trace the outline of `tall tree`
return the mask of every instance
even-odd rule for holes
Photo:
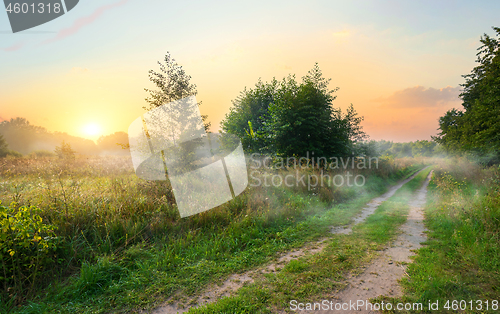
[[[142,107],[146,110],[150,110],[163,105],[167,103],[191,96],[197,96],[197,89],[196,85],[191,83],[191,76],[187,75],[183,68],[171,57],[169,52],[167,52],[164,59],[164,63],[158,62],[160,68],[159,72],[152,70],[149,71],[149,80],[154,83],[158,89],[157,90],[145,89],[150,95],[146,99],[150,106],[148,107]],[[202,115],[202,119],[204,124],[205,130],[208,131],[211,125],[211,123],[207,121],[208,117],[207,115]],[[201,105],[200,101],[197,105]]]
[[[317,63],[298,84],[294,76],[289,76],[278,82],[275,78],[269,83],[263,83],[259,80],[254,89],[245,89],[240,96],[234,102],[230,112],[221,123],[223,131],[237,135],[242,139],[244,147],[247,152],[265,152],[272,153],[282,156],[305,156],[314,152],[315,156],[343,156],[352,154],[352,144],[364,138],[360,123],[363,119],[357,115],[352,105],[344,115],[341,110],[333,107],[332,102],[336,98],[333,94],[339,89],[329,90],[330,79],[324,78]]]
[[[470,151],[480,156],[490,156],[491,160],[500,161],[500,118],[500,40],[485,34],[480,39],[482,44],[478,49],[476,62],[480,64],[472,70],[470,74],[464,75],[463,91],[460,95],[463,102],[464,111],[453,109],[440,118],[440,134],[434,139],[448,150],[457,152]],[[500,35],[500,27],[493,27],[498,38]]]
[[[342,132],[343,123],[340,111],[332,107],[332,102],[336,97],[332,95],[336,90],[328,90],[329,80],[323,77],[317,63],[312,70],[302,80],[302,84],[298,85],[294,80],[289,78],[282,83],[284,87],[279,98],[269,109],[270,114],[269,133],[273,140],[275,150],[279,155],[288,156],[304,156],[313,152],[318,156],[348,155],[347,146],[348,137],[347,132]]]

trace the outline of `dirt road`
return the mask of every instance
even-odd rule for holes
[[[340,303],[356,302],[360,300],[365,300],[382,295],[393,297],[400,295],[400,290],[397,280],[405,275],[405,264],[410,262],[411,250],[419,249],[420,243],[425,240],[422,209],[425,203],[427,188],[432,172],[431,172],[423,185],[417,192],[409,204],[411,208],[407,221],[401,228],[403,232],[378,258],[368,265],[363,273],[356,277],[350,278],[347,282],[347,287],[339,293],[333,301]],[[250,283],[254,281],[254,274],[272,272],[278,267],[307,254],[314,254],[320,252],[324,247],[328,238],[324,238],[314,243],[310,243],[301,249],[289,252],[280,257],[276,263],[270,264],[260,269],[242,274],[234,274],[220,285],[214,285],[206,289],[203,294],[188,300],[172,301],[154,310],[151,314],[171,314],[187,312],[190,308],[214,302],[223,297],[228,296],[233,292],[238,290],[245,283]],[[395,194],[397,190],[416,176],[420,171],[391,188],[385,193],[369,202],[358,216],[354,218],[353,223],[347,226],[331,228],[331,233],[351,234],[353,226],[366,220],[366,218],[375,212],[379,205]],[[352,313],[348,310],[344,311],[317,311],[321,313]],[[371,311],[353,311],[353,313],[376,313]]]
[[[371,264],[367,266],[364,272],[358,276],[348,279],[348,286],[337,295],[335,300],[330,300],[340,304],[364,304],[354,310],[350,309],[337,311],[317,311],[317,313],[377,313],[370,305],[366,305],[369,299],[383,295],[385,296],[394,297],[401,295],[401,290],[397,280],[407,275],[405,269],[405,265],[411,262],[410,256],[415,255],[412,251],[421,247],[421,242],[426,240],[425,228],[423,224],[424,219],[423,210],[426,200],[427,188],[432,174],[432,170],[423,185],[417,192],[409,202],[410,210],[406,223],[401,228],[402,232],[394,242],[376,259]]]

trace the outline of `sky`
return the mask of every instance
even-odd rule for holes
[[[383,139],[398,142],[429,140],[438,133],[438,118],[451,108],[462,108],[458,96],[466,74],[474,67],[481,34],[494,34],[491,26],[499,26],[500,1],[407,1],[403,0],[361,1],[226,1],[82,0],[76,7],[57,19],[22,32],[12,33],[6,11],[0,10],[0,121],[18,117],[27,118],[31,124],[95,140],[100,136],[128,130],[130,123],[145,112],[147,92],[143,89],[156,87],[148,80],[148,70],[159,70],[158,64],[168,51],[191,77],[198,89],[197,101],[202,101],[200,112],[208,115],[214,131],[218,131],[222,119],[244,87],[253,87],[260,78],[265,81],[294,74],[300,79],[318,62],[324,76],[331,79],[330,88],[339,87],[333,106],[345,110],[351,103],[364,120],[361,125],[373,141]]]

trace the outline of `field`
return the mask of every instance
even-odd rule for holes
[[[491,314],[500,312],[500,29],[497,25],[500,1],[444,3],[426,6],[417,1],[359,1],[269,2],[189,3],[162,1],[38,1],[40,5],[4,0],[6,14],[0,16],[2,66],[0,126],[0,314],[88,314],[111,313],[168,314],[412,313],[458,313]]]
[[[434,164],[425,222],[430,231],[428,240],[408,268],[408,276],[400,280],[405,294],[395,299],[380,297],[371,301],[416,302],[459,300],[498,300],[500,257],[499,238],[499,168],[482,168],[464,159],[445,160],[441,159],[426,160],[381,158],[377,166],[370,169],[351,169],[354,175],[363,175],[366,179],[364,186],[272,186],[250,186],[235,199],[207,212],[180,219],[168,181],[144,181],[135,176],[129,159],[124,157],[89,157],[68,160],[53,158],[5,158],[1,160],[0,198],[2,202],[0,217],[2,236],[1,248],[1,313],[111,313],[147,312],[167,302],[187,307],[195,305],[195,296],[211,285],[221,283],[232,275],[260,269],[284,253],[304,246],[326,236],[329,240],[321,252],[305,256],[278,267],[274,273],[258,275],[253,283],[245,285],[229,298],[190,310],[194,313],[218,313],[230,311],[241,313],[273,313],[287,307],[290,299],[324,299],[343,287],[343,281],[349,273],[360,273],[398,233],[398,227],[406,221],[408,199],[421,184],[431,169],[427,168],[384,203],[366,221],[355,227],[350,235],[330,235],[330,227],[347,225],[369,200],[385,192],[387,188],[430,163]],[[279,169],[260,169],[251,176],[262,179],[270,175],[287,175],[295,171]],[[318,169],[298,169],[304,175],[320,175]],[[328,172],[333,176],[346,171],[338,169]],[[481,313],[486,311],[474,309],[466,312]],[[490,303],[488,313],[493,311]]]
[[[401,281],[406,291],[403,301],[439,302],[443,313],[454,313],[461,311],[468,313],[497,313],[499,309],[500,289],[500,170],[498,166],[483,168],[465,159],[455,159],[439,162],[435,168],[435,174],[430,186],[429,200],[426,210],[426,225],[429,230],[429,238],[408,270],[409,277]],[[448,308],[444,307],[448,301]]]
[[[354,170],[366,176],[366,184],[361,187],[334,186],[309,189],[303,186],[265,186],[250,187],[234,200],[204,213],[181,219],[175,207],[173,196],[166,181],[145,181],[136,177],[127,157],[80,157],[74,160],[51,158],[2,158],[1,171],[2,228],[7,240],[2,248],[2,309],[24,313],[38,313],[51,311],[96,313],[113,311],[122,312],[153,307],[173,296],[192,295],[210,283],[265,263],[281,252],[297,247],[326,233],[330,226],[346,224],[367,200],[384,192],[387,187],[416,170],[415,160],[383,158],[376,169]],[[311,173],[318,170],[305,169],[300,172]],[[261,170],[276,173],[286,170]]]

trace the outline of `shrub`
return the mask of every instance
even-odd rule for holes
[[[23,157],[23,154],[22,154],[18,152],[13,150],[9,150],[6,155],[8,157],[12,157],[16,158]]]
[[[61,146],[57,146],[55,149],[55,152],[58,157],[64,159],[74,159],[76,151],[74,151],[71,147],[69,143],[67,143],[63,140],[61,144]]]
[[[38,150],[31,152],[28,156],[31,158],[36,158],[51,157],[55,157],[56,155],[55,153],[48,150]]]
[[[16,204],[14,202],[9,206],[0,206],[0,283],[2,283],[3,293],[8,293],[12,294],[22,291],[28,286],[33,287],[36,280],[44,266],[52,262],[53,253],[57,245],[58,238],[56,238],[54,233],[55,227],[51,225],[45,224],[39,214],[39,209],[32,206],[29,207],[23,206],[16,209]]]

